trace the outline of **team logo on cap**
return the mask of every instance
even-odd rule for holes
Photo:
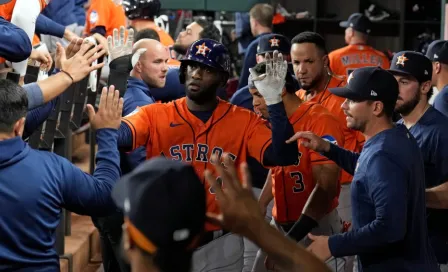
[[[195,47],[199,50],[197,50],[196,55],[201,54],[204,56],[206,56],[207,52],[211,51],[211,49],[206,46],[204,41],[204,43],[201,45],[199,45]]]
[[[396,65],[400,65],[404,66],[405,65],[405,61],[409,60],[407,59],[409,58],[406,58],[404,54],[400,56],[398,56],[397,60]]]
[[[271,48],[272,47],[278,47],[280,42],[280,40],[274,37],[274,38],[269,40]]]

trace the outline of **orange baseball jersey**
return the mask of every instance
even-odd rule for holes
[[[342,48],[333,51],[329,54],[330,68],[334,74],[348,76],[354,70],[358,68],[369,66],[379,66],[385,69],[389,69],[390,63],[388,58],[381,52],[368,45],[349,45]]]
[[[122,26],[126,26],[126,19],[124,11],[122,6],[116,4],[110,0],[92,0],[90,6],[87,11],[86,15],[85,34],[89,35],[91,30],[98,26],[103,26],[106,30],[106,37],[113,35],[113,29],[118,29]]]
[[[337,76],[333,76],[330,81],[326,89],[322,91],[313,97],[307,97],[305,90],[299,90],[296,94],[302,99],[306,101],[312,101],[320,104],[323,106],[338,119],[343,128],[344,134],[344,148],[356,152],[360,152],[365,140],[363,135],[358,131],[353,130],[348,128],[346,121],[346,116],[341,108],[342,103],[345,101],[345,98],[339,97],[332,94],[327,88],[343,87],[346,83],[346,77]],[[350,183],[353,177],[349,173],[342,171],[341,179],[341,183]]]
[[[272,213],[277,223],[289,223],[296,222],[302,213],[304,207],[314,188],[316,183],[313,177],[312,168],[314,165],[327,164],[334,164],[334,162],[316,152],[305,147],[299,143],[299,149],[300,155],[298,164],[285,167],[274,167],[272,170],[272,191],[274,198],[274,205]],[[344,137],[343,128],[335,117],[328,110],[318,103],[312,102],[304,102],[300,106],[289,119],[294,128],[294,132],[303,131],[311,131],[326,140],[344,146]],[[330,212],[338,206],[338,197],[335,197],[329,211]]]
[[[207,195],[207,212],[219,212],[214,193],[204,179],[204,171],[208,169],[214,171],[210,158],[213,153],[221,154],[225,152],[229,153],[237,165],[245,161],[250,156],[262,163],[265,150],[271,144],[271,130],[267,127],[267,123],[250,111],[233,105],[227,102],[220,100],[212,115],[205,124],[188,110],[185,97],[165,104],[152,104],[140,108],[122,119],[130,128],[133,135],[133,149],[142,146],[146,146],[147,158],[162,155],[170,159],[191,163],[204,184]],[[205,227],[207,231],[219,230],[219,226],[207,223]]]

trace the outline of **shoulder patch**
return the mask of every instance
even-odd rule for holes
[[[322,139],[326,141],[336,145],[338,144],[336,139],[333,136],[329,135],[325,135],[321,137],[323,138]]]
[[[90,13],[89,20],[91,24],[95,24],[98,21],[99,17],[98,13],[94,10]]]

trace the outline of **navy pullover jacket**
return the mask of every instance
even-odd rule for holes
[[[98,152],[96,158],[96,168],[92,176],[85,173],[64,158],[51,153],[32,149],[19,137],[0,141],[0,271],[43,272],[49,271],[54,272],[59,271],[59,257],[54,249],[55,237],[55,232],[60,220],[61,209],[65,208],[79,214],[104,216],[115,210],[115,206],[111,196],[111,191],[115,183],[120,178],[119,155],[117,148],[117,129],[99,129],[97,133]]]
[[[349,173],[354,174],[351,186],[351,192],[353,223],[353,230],[345,233],[334,235],[329,238],[329,248],[334,257],[359,255],[359,271],[423,271],[428,272],[439,271],[435,257],[429,241],[426,220],[425,185],[425,175],[422,157],[418,146],[414,138],[402,124],[395,127],[381,132],[369,139],[365,144],[360,154],[351,152],[331,144],[330,152],[323,154],[331,159]]]

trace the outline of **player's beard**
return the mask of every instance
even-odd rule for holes
[[[406,102],[401,105],[397,105],[397,106],[395,109],[395,111],[403,116],[406,116],[410,114],[415,108],[420,101],[420,97],[419,92],[416,92],[414,96],[410,101]]]
[[[201,90],[196,92],[191,92],[188,88],[188,86],[186,86],[186,95],[189,99],[193,101],[198,105],[202,105],[210,102],[211,101],[215,100],[217,95],[217,89],[218,89],[220,85],[218,84],[214,84],[207,88],[201,88]]]
[[[301,85],[301,88],[306,91],[307,95],[311,90],[313,90],[317,87],[320,81],[324,79],[324,74],[322,73],[316,77],[308,84],[303,84],[303,83],[299,81]],[[322,90],[314,90],[317,91],[318,92]]]

